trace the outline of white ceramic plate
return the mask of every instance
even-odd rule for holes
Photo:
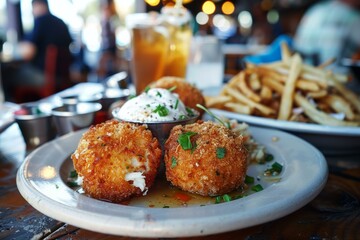
[[[306,140],[312,144],[327,156],[352,155],[360,154],[360,127],[337,127],[314,124],[295,122],[277,120],[235,113],[223,110],[215,109],[211,109],[211,112],[218,116],[223,116],[230,119],[235,119],[241,122],[245,122],[252,126],[264,127],[269,128],[273,128],[286,131]]]
[[[273,154],[275,161],[283,165],[280,182],[264,184],[264,190],[230,202],[200,206],[193,206],[173,208],[152,208],[136,206],[127,206],[105,202],[90,198],[73,190],[66,185],[64,178],[68,174],[69,156],[75,149],[83,131],[71,133],[42,146],[30,154],[19,169],[17,175],[17,186],[23,197],[35,208],[46,215],[53,218],[81,228],[104,233],[127,236],[148,237],[179,237],[205,235],[219,233],[243,228],[267,222],[284,216],[291,213],[300,208],[317,196],[324,186],[327,178],[327,164],[322,154],[310,144],[292,135],[281,131],[251,127],[250,130],[255,139],[261,144],[265,145],[269,153]],[[247,175],[252,175],[259,171],[259,166],[265,168],[266,166],[257,164],[250,168]],[[273,142],[274,137],[279,140]]]

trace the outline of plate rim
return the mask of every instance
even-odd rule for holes
[[[291,198],[292,204],[288,205],[284,207],[282,201],[273,203],[268,206],[262,206],[258,209],[263,212],[262,219],[247,212],[250,221],[246,221],[232,212],[219,216],[196,216],[196,220],[190,226],[184,222],[180,225],[178,221],[183,221],[188,220],[189,215],[183,219],[178,219],[171,217],[167,219],[157,219],[153,221],[147,217],[158,214],[160,210],[164,214],[174,215],[179,213],[179,208],[162,209],[145,208],[129,206],[120,206],[116,204],[104,202],[90,198],[92,203],[105,208],[117,206],[116,209],[126,208],[126,210],[132,211],[136,214],[140,214],[145,219],[134,219],[130,216],[111,216],[87,211],[60,203],[63,211],[57,212],[53,209],[59,208],[59,203],[40,192],[36,188],[26,176],[26,168],[40,152],[50,147],[60,141],[67,141],[69,137],[80,136],[85,130],[71,133],[47,143],[32,152],[25,160],[18,170],[16,180],[18,188],[22,196],[37,210],[48,216],[63,222],[89,230],[107,234],[140,237],[186,237],[215,234],[249,227],[280,218],[291,213],[304,206],[318,195],[325,185],[328,175],[327,163],[322,153],[309,143],[291,134],[282,131],[257,127],[250,127],[250,130],[271,132],[276,135],[280,135],[292,138],[308,147],[316,161],[318,161],[321,166],[318,171],[316,178],[317,185],[313,188],[306,191],[307,197],[302,200]],[[225,208],[240,208],[245,205],[243,201],[236,200],[228,203],[206,206],[210,212]],[[246,197],[245,203],[252,200],[255,197],[267,197],[266,192],[272,191],[275,186],[279,186],[281,184],[273,184],[263,191]],[[130,225],[127,227],[108,227],[109,221],[126,221]],[[71,212],[90,216],[83,218],[82,222],[78,222],[79,217],[67,213]],[[283,211],[278,212],[274,212],[268,207],[282,207]],[[102,223],[90,224],[96,218],[105,220]],[[188,208],[180,208],[183,210],[196,208],[201,212],[203,207],[192,207]],[[77,200],[86,200],[89,198],[81,194]],[[137,231],[135,223],[140,223],[141,231]],[[161,229],[165,223],[166,229]],[[223,225],[219,228],[219,222]],[[61,162],[65,162],[64,158]]]
[[[342,126],[327,126],[318,124],[308,123],[295,122],[280,120],[272,119],[244,114],[236,113],[220,109],[210,108],[210,111],[217,115],[235,119],[240,121],[244,121],[249,124],[254,125],[260,127],[268,128],[272,128],[285,131],[289,131],[299,133],[311,133],[329,135],[338,135],[360,137],[360,127],[356,127],[348,126],[350,127]]]

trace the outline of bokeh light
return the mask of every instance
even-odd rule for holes
[[[214,33],[215,35],[221,39],[225,39],[235,34],[236,32],[236,26],[235,21],[231,17],[221,14],[217,14],[213,17]]]
[[[205,13],[209,15],[214,13],[216,9],[216,8],[215,4],[211,1],[207,1],[203,3],[202,7],[202,11]]]
[[[209,20],[209,16],[205,13],[203,12],[199,12],[196,16],[195,18],[197,23],[200,25],[205,25],[207,24]]]
[[[229,1],[227,1],[223,3],[222,6],[222,12],[227,15],[229,15],[233,13],[235,9],[235,7],[233,3]]]
[[[238,21],[241,27],[246,28],[251,28],[253,23],[253,20],[250,12],[247,11],[243,11],[239,13],[238,17]]]
[[[272,10],[268,12],[267,15],[267,21],[271,24],[276,24],[279,20],[279,15],[278,11],[274,10]]]
[[[160,4],[160,0],[145,0],[146,3],[151,6],[156,6]]]

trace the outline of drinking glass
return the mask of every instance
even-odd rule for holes
[[[129,14],[126,19],[126,24],[131,33],[131,62],[132,80],[135,87],[136,94],[141,93],[148,85],[164,76],[168,76],[185,77],[186,73],[186,69],[189,53],[192,34],[190,23],[190,13],[184,7],[163,7],[161,14],[153,12],[147,13],[141,13]]]
[[[224,59],[221,47],[221,43],[217,37],[210,35],[204,36],[197,36],[193,39],[191,55],[188,63],[186,79],[191,83],[195,84],[198,88],[203,89],[211,87],[220,87],[223,81],[224,73]]]
[[[165,6],[161,11],[163,25],[167,28],[168,34],[169,48],[164,71],[163,76],[172,76],[185,78],[188,59],[189,57],[190,47],[192,36],[191,20],[191,16],[189,12],[185,7],[179,6],[169,7]]]
[[[132,80],[137,94],[138,94],[145,89],[147,85],[161,77],[164,71],[166,58],[168,47],[168,34],[166,28],[159,24],[159,16],[155,13],[135,13],[127,16],[126,21],[127,27],[130,29],[132,38],[131,43],[131,51],[132,57],[131,62]]]

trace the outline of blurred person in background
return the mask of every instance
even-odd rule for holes
[[[40,86],[44,84],[45,78],[44,72],[46,71],[45,67],[46,58],[46,52],[49,46],[55,46],[57,50],[56,69],[56,90],[59,91],[71,85],[69,77],[69,68],[72,61],[72,57],[69,46],[72,42],[72,38],[70,34],[67,26],[62,20],[55,16],[50,12],[47,0],[32,0],[32,11],[34,18],[34,26],[31,32],[24,36],[24,40],[20,42],[17,47],[17,53],[26,63],[11,69],[6,69],[6,73],[4,73],[4,77],[9,84],[10,91],[14,89],[18,86]]]
[[[101,18],[101,34],[100,57],[99,62],[97,70],[98,80],[102,81],[108,77],[118,72],[119,66],[119,62],[117,57],[116,34],[116,29],[119,25],[119,19],[116,12],[114,0],[100,0]]]
[[[360,0],[329,0],[319,2],[307,10],[300,22],[294,37],[294,49],[300,52],[306,56],[312,56],[312,62],[315,64],[319,64],[324,62],[333,58],[336,59],[335,65],[332,67],[340,67],[341,60],[345,57],[350,57],[356,52],[360,50],[360,32],[359,28],[360,24]],[[337,68],[336,69],[341,71],[345,69]]]

